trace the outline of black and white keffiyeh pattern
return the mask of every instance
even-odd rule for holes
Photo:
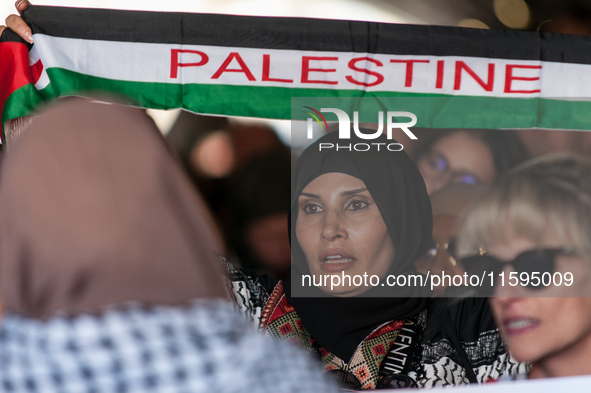
[[[241,317],[223,300],[207,301],[200,300],[187,307],[144,307],[132,305],[117,309],[110,309],[98,315],[82,314],[75,317],[57,317],[44,321],[9,315],[2,320],[0,330],[0,390],[6,393],[19,392],[61,392],[65,393],[94,392],[142,393],[147,392],[189,392],[331,392],[337,390],[323,376],[318,365],[291,345],[271,342],[253,332]]]
[[[466,375],[466,370],[458,354],[457,350],[449,340],[443,338],[438,341],[421,344],[421,355],[418,359],[421,364],[413,364],[409,376],[418,381],[422,388],[431,388],[449,386],[457,386],[471,383]],[[513,376],[526,375],[529,370],[529,365],[525,363],[519,363],[504,349],[504,345],[497,329],[480,333],[475,341],[461,343],[473,367],[474,374],[479,384],[483,384],[489,381],[495,381],[508,375]],[[420,374],[417,370],[421,370]]]
[[[244,317],[254,329],[254,331],[258,331],[262,312],[272,290],[261,283],[260,277],[251,271],[237,268],[224,257],[218,254],[216,258],[225,279],[227,294],[233,304],[236,311],[244,316]]]

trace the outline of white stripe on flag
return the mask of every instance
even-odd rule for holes
[[[34,44],[29,53],[29,67],[41,67],[41,72],[37,80],[34,80],[34,85],[37,90],[41,90],[48,86],[50,82],[50,80],[45,67],[43,63],[37,63],[41,61],[41,60],[38,52]]]
[[[141,82],[182,84],[197,83],[201,84],[343,90],[363,90],[371,92],[391,92],[513,98],[531,98],[535,97],[585,99],[591,90],[591,65],[527,60],[495,59],[476,57],[395,55],[341,52],[329,52],[168,44],[141,43],[74,39],[35,34],[35,42],[46,69],[56,67],[87,75],[116,80]]]

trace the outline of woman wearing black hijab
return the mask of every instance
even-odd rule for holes
[[[298,161],[292,183],[291,220],[290,226],[293,263],[290,277],[281,282],[229,267],[236,302],[264,334],[274,339],[291,341],[322,361],[325,370],[335,375],[349,387],[367,389],[407,386],[432,387],[486,381],[507,373],[518,373],[524,371],[506,354],[486,302],[482,299],[469,299],[459,302],[448,299],[430,299],[430,292],[419,286],[387,286],[387,276],[417,276],[414,261],[426,252],[431,236],[432,223],[430,202],[420,172],[404,151],[390,151],[386,146],[394,142],[382,135],[371,145],[354,135],[346,144],[371,147],[369,151],[337,150],[333,146],[344,144],[335,131],[321,138],[304,151]],[[333,276],[360,276],[364,273],[373,278],[372,284],[331,286]],[[310,285],[311,278],[329,278],[318,285]]]

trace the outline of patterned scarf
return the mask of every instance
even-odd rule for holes
[[[285,295],[282,283],[279,283],[272,293],[263,310],[259,330],[274,341],[288,341],[294,345],[304,349],[313,357],[318,356],[322,363],[324,371],[341,370],[353,375],[359,382],[362,389],[375,389],[379,380],[383,376],[380,372],[383,363],[394,344],[404,325],[405,320],[396,320],[387,322],[378,327],[361,342],[348,362],[345,361],[321,346],[311,335],[302,322],[294,308]]]

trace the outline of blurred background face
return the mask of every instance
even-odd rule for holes
[[[458,183],[492,185],[497,175],[492,154],[487,145],[479,138],[466,131],[457,131],[443,137],[434,143],[432,147],[417,160],[417,165],[422,175],[426,185],[427,191],[430,195],[450,183]]]
[[[296,225],[297,240],[305,255],[312,275],[339,275],[346,274],[352,277],[356,275],[377,275],[380,279],[385,276],[394,259],[395,249],[385,223],[375,202],[366,187],[364,182],[357,178],[343,173],[327,173],[316,178],[305,187],[298,198],[298,215]],[[340,296],[353,296],[364,292],[372,287],[343,285],[332,290],[330,286],[320,287],[323,291]]]
[[[289,243],[288,224],[288,213],[284,212],[261,218],[247,225],[244,234],[251,252],[260,264],[265,266],[270,273],[275,273],[276,278],[282,273],[288,271],[291,264],[291,252]]]
[[[554,358],[559,359],[563,357],[576,356],[591,350],[591,270],[587,261],[577,255],[558,255],[555,259],[555,272],[573,272],[573,283],[571,287],[562,286],[558,287],[552,286],[537,290],[534,297],[529,297],[535,290],[519,287],[511,287],[507,285],[495,288],[495,296],[490,301],[496,323],[504,337],[511,353],[518,361],[531,362],[542,362]],[[522,237],[512,238],[508,236],[509,241],[486,248],[487,253],[503,261],[510,261],[523,252],[538,248],[558,248],[568,246],[559,241],[556,237],[548,234],[538,246],[533,241]],[[506,271],[505,277],[513,270],[510,266]],[[563,297],[565,296],[582,296],[580,297]]]

